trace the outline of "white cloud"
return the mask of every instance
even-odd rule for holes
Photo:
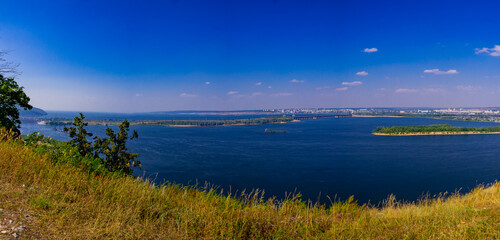
[[[468,85],[466,86],[461,85],[457,86],[457,89],[465,91],[473,91],[480,90],[481,88],[476,86]]]
[[[133,96],[137,97],[141,97],[143,95],[139,93],[137,93]]]
[[[442,71],[438,69],[427,69],[429,70],[424,70],[424,73],[431,73],[437,75],[446,75],[457,74],[460,72],[456,71],[458,70],[452,69],[446,71]]]
[[[475,50],[475,54],[488,53],[490,52],[490,49],[488,48],[483,47],[485,48],[476,48]]]
[[[272,89],[272,86],[268,86],[269,89]]]
[[[198,97],[198,95],[194,94],[182,93],[178,96],[183,97]]]
[[[362,72],[357,72],[356,75],[361,76],[366,76],[369,74],[365,71],[360,71]]]
[[[343,87],[339,88],[336,88],[335,91],[344,91],[348,90],[348,87]]]
[[[496,45],[492,48],[476,48],[475,50],[475,54],[480,54],[484,53],[489,55],[492,56],[496,56],[494,57],[500,56],[500,45]]]
[[[395,93],[414,93],[418,92],[418,89],[411,89],[399,88],[401,89],[397,89],[396,88]]]
[[[429,93],[445,93],[446,91],[442,89],[438,88],[427,88],[423,89],[424,92]]]
[[[342,82],[342,85],[347,86],[357,86],[362,85],[362,82],[360,81],[355,81],[351,82]]]
[[[212,83],[208,81],[204,83],[207,85],[210,85]]]
[[[270,96],[281,97],[294,95],[291,93],[275,93],[277,94],[273,94]]]
[[[369,53],[377,52],[379,50],[376,48],[366,48],[365,47],[364,52]]]
[[[228,94],[226,95],[232,95],[240,93],[237,91],[230,91],[226,93]]]
[[[325,86],[321,87],[317,87],[316,90],[328,89],[331,87],[329,86]]]
[[[262,82],[258,82],[254,85],[261,86],[262,84]]]
[[[255,92],[251,94],[253,95],[251,96],[259,96],[264,94],[261,92]]]
[[[296,83],[304,83],[305,81],[306,80],[301,80],[293,79],[289,82]]]

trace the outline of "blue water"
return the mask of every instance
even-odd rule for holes
[[[415,201],[424,193],[436,194],[444,191],[452,192],[459,188],[464,193],[481,183],[491,183],[500,178],[500,135],[411,136],[397,137],[374,136],[370,132],[378,126],[434,124],[449,124],[457,126],[496,126],[500,124],[411,118],[341,118],[333,119],[310,120],[280,125],[216,127],[210,128],[179,128],[156,126],[133,126],[139,132],[140,138],[130,142],[130,151],[138,153],[143,166],[142,170],[136,170],[135,174],[153,178],[159,183],[166,180],[177,183],[188,184],[209,182],[227,190],[231,186],[232,191],[257,188],[265,190],[267,197],[276,196],[283,199],[286,192],[301,192],[304,198],[316,201],[321,192],[320,201],[328,203],[330,198],[345,199],[352,195],[360,202],[376,204],[392,193],[400,200]],[[23,134],[36,131],[62,141],[67,139],[64,133],[58,132],[52,127],[30,124],[22,124]],[[264,128],[288,131],[284,134],[264,134]],[[89,126],[89,131],[103,134],[104,126]]]

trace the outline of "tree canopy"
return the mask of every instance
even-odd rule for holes
[[[19,108],[27,110],[31,110],[32,106],[29,104],[30,98],[25,94],[23,86],[21,88],[13,78],[7,78],[0,74],[0,126],[13,131],[20,133],[20,124],[21,122],[19,118]]]
[[[68,133],[71,139],[69,143],[75,147],[82,156],[90,156],[96,159],[111,172],[122,172],[126,174],[132,174],[133,170],[133,167],[141,167],[140,161],[136,160],[138,154],[128,152],[127,141],[137,138],[139,134],[134,130],[129,138],[130,124],[126,119],[118,126],[118,133],[108,126],[106,129],[106,138],[101,138],[95,135],[93,138],[93,142],[87,139],[93,136],[93,134],[87,131],[88,122],[85,121],[85,116],[80,112],[80,116],[75,117],[71,127],[64,127],[64,131]]]

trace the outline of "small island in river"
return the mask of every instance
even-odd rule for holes
[[[461,127],[451,126],[447,124],[442,124],[438,125],[429,125],[407,126],[378,127],[372,132],[374,135],[391,136],[404,136],[427,135],[457,135],[480,134],[500,134],[500,127]]]
[[[274,130],[266,128],[265,131],[265,133],[286,133],[286,130]]]
[[[248,125],[280,124],[284,123],[295,122],[294,118],[290,117],[264,117],[260,118],[241,119],[219,120],[134,120],[130,121],[130,125],[157,125],[173,127],[212,127],[225,126]],[[52,118],[50,119],[45,119],[38,122],[39,124],[53,126],[63,126],[72,124],[72,119]],[[122,122],[118,120],[88,120],[88,125],[94,125],[117,126]]]

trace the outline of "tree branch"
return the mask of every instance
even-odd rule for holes
[[[11,77],[20,75],[20,71],[19,73],[18,68],[20,65],[20,64],[8,61],[4,58],[9,53],[6,51],[0,50],[0,75],[8,76]]]

